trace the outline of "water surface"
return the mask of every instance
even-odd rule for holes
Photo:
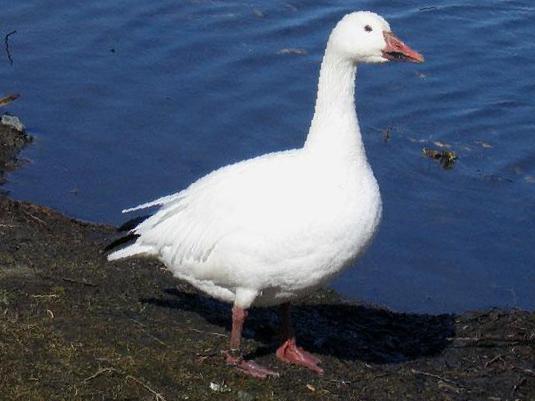
[[[0,59],[1,92],[20,92],[23,96],[8,109],[21,117],[37,140],[22,155],[32,162],[11,176],[6,188],[16,198],[44,204],[81,219],[117,224],[122,221],[121,209],[173,192],[220,166],[271,151],[301,146],[312,115],[319,65],[327,36],[337,19],[354,8],[375,10],[386,17],[399,36],[427,57],[424,65],[363,66],[358,70],[357,107],[369,158],[383,192],[384,216],[380,232],[365,257],[332,285],[351,298],[387,305],[395,310],[432,312],[457,311],[494,306],[535,309],[535,249],[535,152],[533,147],[535,92],[532,70],[535,63],[535,9],[528,1],[436,2],[362,1],[356,5],[343,1],[317,2],[293,1],[127,1],[58,2],[6,0],[0,20],[0,35],[17,30],[9,39],[13,65],[5,57]],[[453,169],[445,170],[421,154],[423,146],[440,150],[446,145],[460,156]],[[390,129],[390,139],[385,141],[385,129]]]

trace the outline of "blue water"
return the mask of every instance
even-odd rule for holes
[[[379,233],[365,257],[333,283],[334,288],[354,299],[386,305],[396,310],[426,312],[460,311],[495,306],[535,309],[535,113],[535,83],[532,72],[535,61],[535,7],[528,1],[491,0],[475,3],[456,1],[328,1],[161,1],[121,0],[70,1],[4,0],[0,17],[0,37],[16,29],[9,39],[13,66],[0,48],[0,92],[19,92],[23,96],[7,109],[20,117],[37,140],[22,153],[31,163],[10,176],[6,188],[13,197],[44,204],[81,219],[117,224],[124,219],[119,210],[183,188],[216,167],[260,154],[302,145],[312,114],[319,64],[329,31],[342,15],[354,9],[371,9],[387,17],[397,35],[427,57],[424,65],[394,64],[358,68],[357,108],[369,157],[382,190],[385,216]],[[422,147],[438,148],[446,144],[460,157],[452,170],[443,170],[437,161],[422,156]],[[384,141],[383,129],[391,128],[390,141]]]

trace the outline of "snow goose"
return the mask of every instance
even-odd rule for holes
[[[342,270],[356,261],[371,241],[380,221],[382,206],[378,185],[366,157],[354,105],[354,83],[357,63],[383,63],[391,60],[423,63],[423,56],[406,45],[393,34],[388,23],[380,16],[371,12],[354,12],[342,17],[330,35],[321,66],[315,110],[307,138],[302,148],[272,153],[223,167],[203,177],[182,191],[123,211],[127,212],[157,206],[160,210],[131,230],[136,241],[108,255],[110,261],[132,256],[153,256],[162,261],[173,274],[214,298],[233,304],[230,349],[225,353],[227,363],[252,376],[263,378],[277,373],[242,357],[240,350],[240,339],[248,308],[255,306],[281,305],[282,343],[275,355],[283,361],[304,366],[319,374],[323,373],[319,359],[297,346],[289,315],[289,302],[305,295],[328,282]]]

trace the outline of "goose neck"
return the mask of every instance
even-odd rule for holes
[[[315,110],[305,145],[305,149],[311,152],[327,155],[335,155],[340,159],[365,160],[365,156],[355,108],[355,87],[356,67],[355,63],[333,52],[328,44],[321,66]]]

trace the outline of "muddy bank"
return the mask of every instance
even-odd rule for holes
[[[256,381],[227,368],[220,353],[226,346],[230,320],[230,307],[204,297],[188,286],[178,283],[159,263],[140,259],[108,264],[101,250],[114,236],[114,228],[75,221],[47,208],[13,200],[0,195],[0,400],[19,400],[334,400],[535,400],[535,314],[522,311],[492,311],[440,316],[397,313],[375,307],[346,302],[330,291],[319,292],[295,307],[294,315],[300,343],[321,357],[326,374],[320,377],[297,367],[282,365],[272,355],[276,346],[277,314],[275,309],[252,310],[245,332],[245,346],[253,358],[280,372],[281,378]],[[10,152],[0,152],[0,175],[11,164],[18,147],[7,142],[5,129],[0,127],[0,141]]]
[[[17,157],[20,150],[33,139],[28,135],[26,133],[18,118],[7,115],[0,115],[0,184],[5,183],[5,173],[13,170],[19,166],[20,162]]]

